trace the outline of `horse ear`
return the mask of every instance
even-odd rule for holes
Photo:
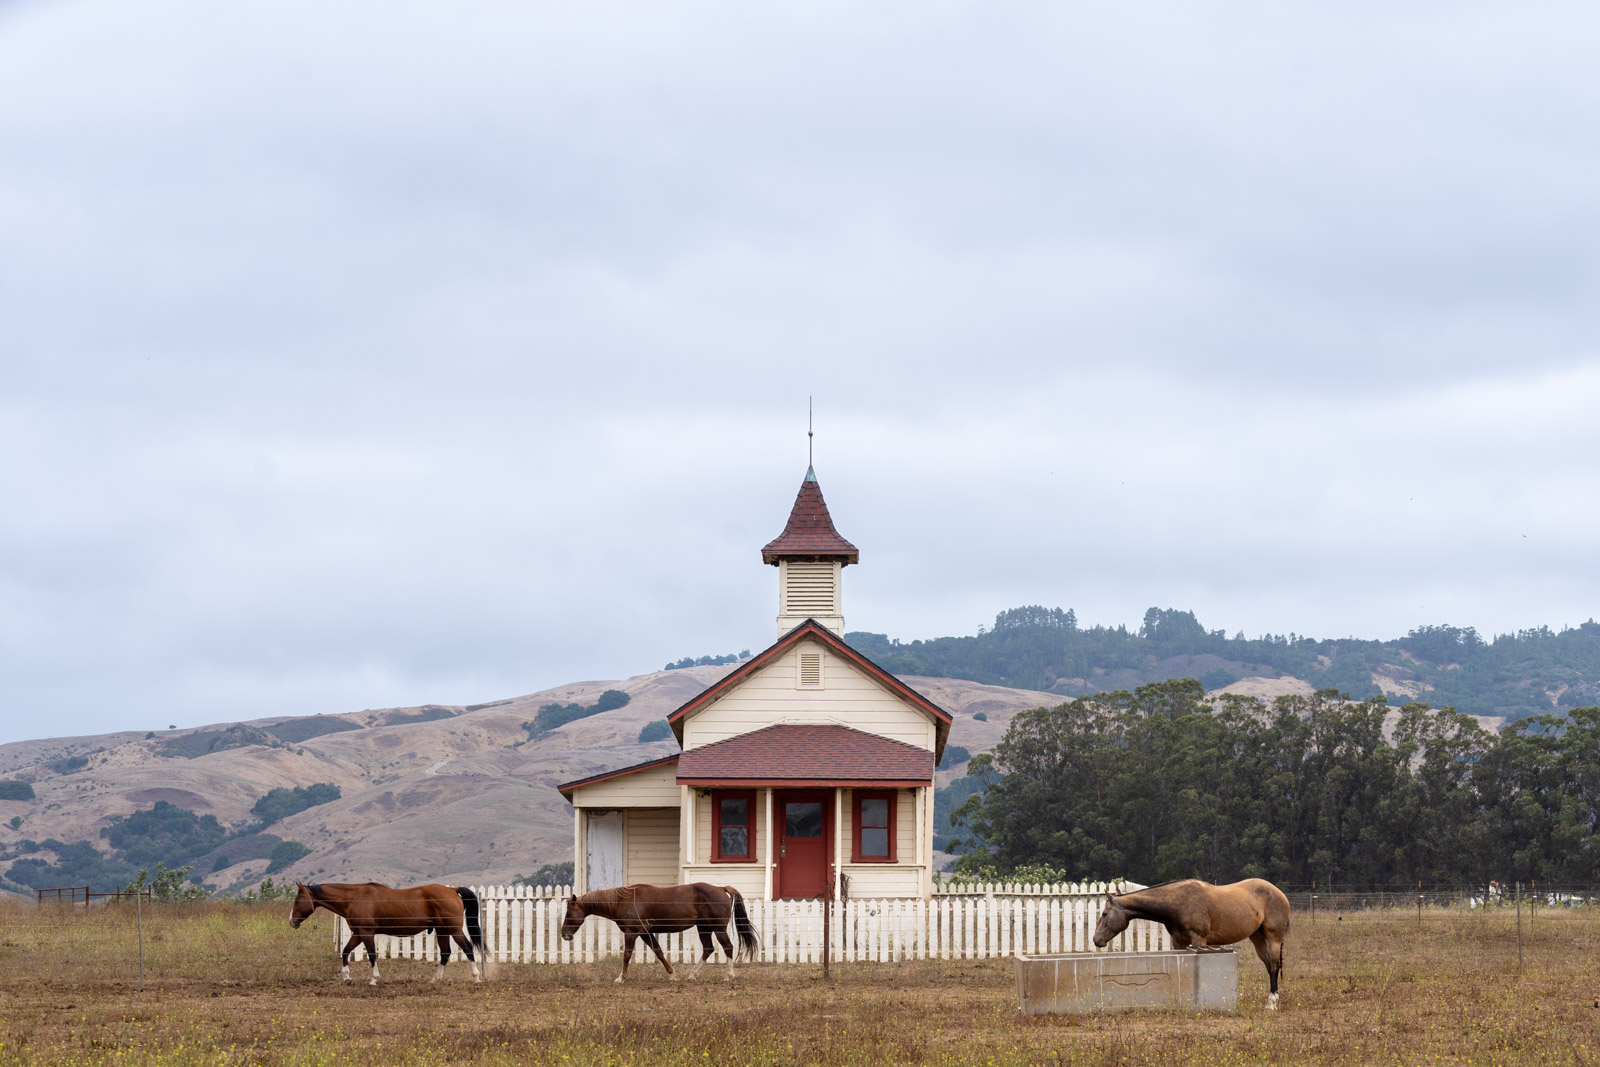
[[[576,894],[570,894],[568,898],[568,903],[576,903],[578,898]]]

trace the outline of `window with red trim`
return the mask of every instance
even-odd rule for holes
[[[853,794],[853,848],[852,861],[858,863],[895,862],[895,823],[897,807],[897,794],[893,791],[858,791]]]
[[[711,793],[712,815],[712,862],[752,862],[755,858],[755,792],[751,790],[719,790]]]

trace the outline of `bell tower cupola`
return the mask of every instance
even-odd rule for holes
[[[841,576],[843,567],[859,562],[859,550],[836,531],[813,469],[809,466],[782,534],[762,548],[762,562],[779,568],[779,597],[777,627],[780,636],[810,618],[842,637],[844,631]]]

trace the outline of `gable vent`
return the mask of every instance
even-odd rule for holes
[[[822,657],[820,652],[801,652],[799,656],[799,686],[803,687],[820,688],[822,684]]]
[[[785,613],[790,615],[809,616],[833,615],[836,611],[836,565],[830,562],[803,562],[790,560],[786,566]]]

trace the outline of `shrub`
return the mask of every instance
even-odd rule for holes
[[[972,754],[965,747],[953,745],[946,745],[941,759],[938,765],[939,768],[952,767],[970,760]]]
[[[648,722],[641,730],[638,736],[639,743],[651,743],[669,738],[673,735],[670,727],[665,719]]]
[[[18,780],[0,780],[0,800],[17,800],[26,801],[35,799],[35,794],[32,784],[26,781]]]
[[[583,705],[571,703],[565,705],[553,703],[542,706],[533,721],[521,723],[531,738],[568,723],[606,711],[618,709],[627,705],[631,698],[625,692],[607,689],[593,705]]]
[[[268,873],[274,872],[288,866],[293,863],[310,854],[311,850],[298,841],[286,840],[278,843],[272,850],[269,856]]]
[[[266,731],[284,742],[299,743],[332,733],[358,730],[362,728],[359,724],[342,719],[319,715],[292,719],[266,727]]]
[[[281,883],[276,882],[272,877],[268,875],[255,890],[248,891],[239,898],[242,903],[285,901],[292,901],[298,893],[298,889],[292,880],[286,880]]]
[[[977,721],[988,722],[988,717],[986,712],[980,712],[973,714],[973,719]]]
[[[340,799],[341,789],[334,783],[316,783],[310,786],[290,789],[274,788],[254,804],[251,811],[262,820],[263,827],[318,805]]]
[[[629,703],[631,698],[627,693],[616,690],[605,690],[592,707],[594,712],[598,713],[617,709],[625,706]]]
[[[519,877],[512,882],[513,885],[526,885],[532,887],[552,887],[571,886],[574,878],[574,865],[572,861],[565,861],[560,863],[542,865],[533,875]]]
[[[163,862],[157,861],[153,879],[148,869],[140,869],[136,877],[123,888],[123,892],[137,894],[149,885],[154,900],[171,903],[203,899],[209,895],[204,888],[191,881],[190,877],[193,867],[187,865],[169,870]]]

